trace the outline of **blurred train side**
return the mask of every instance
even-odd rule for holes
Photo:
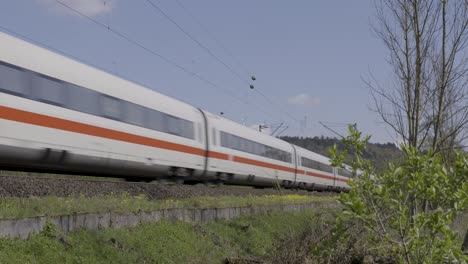
[[[42,169],[81,173],[97,173],[119,175],[126,177],[174,177],[187,180],[212,180],[245,185],[268,186],[279,184],[286,187],[299,187],[307,189],[325,189],[342,190],[348,188],[349,173],[330,166],[329,159],[221,117],[94,68],[0,32],[0,133],[0,166],[4,168],[23,169]]]
[[[194,136],[197,140],[179,136],[132,124],[129,117],[114,118],[104,115],[102,99],[112,98],[118,101],[122,109],[131,103],[174,116],[200,125],[204,121],[199,110],[189,105],[80,63],[4,34],[0,34],[0,59],[3,63],[0,67],[14,69],[13,73],[2,74],[0,78],[0,87],[3,91],[0,96],[0,145],[1,162],[5,165],[11,165],[65,168],[82,172],[106,172],[125,175],[129,173],[144,176],[152,176],[158,173],[166,173],[170,167],[183,164],[185,168],[199,172],[204,170],[204,137],[204,130],[194,129]],[[49,95],[41,96],[40,90],[44,81],[52,81],[50,86],[58,85],[61,99],[56,102],[46,101],[44,97],[52,98],[55,91],[44,89]],[[23,87],[24,91],[8,91],[15,85]],[[85,92],[70,92],[74,88]],[[154,148],[155,144],[166,148]],[[75,93],[80,97],[71,97]],[[127,123],[121,121],[125,119]]]

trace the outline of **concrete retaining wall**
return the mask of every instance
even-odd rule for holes
[[[108,228],[116,228],[133,227],[141,223],[159,222],[163,219],[196,223],[204,223],[219,220],[229,220],[244,215],[251,215],[266,214],[279,211],[291,212],[298,211],[302,211],[306,209],[329,209],[338,208],[338,204],[332,203],[315,202],[306,204],[270,206],[264,207],[248,207],[218,208],[166,209],[148,212],[144,211],[120,213],[88,213],[60,216],[43,216],[21,219],[12,219],[0,220],[0,238],[17,238],[26,239],[31,234],[38,233],[43,230],[47,222],[53,223],[56,227],[56,229],[65,233],[81,229],[87,229],[92,230]]]

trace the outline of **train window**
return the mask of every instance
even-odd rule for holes
[[[29,96],[31,90],[30,81],[34,86],[34,93],[35,99],[51,104],[58,105],[73,110],[93,115],[100,116],[116,120],[121,120],[127,123],[145,127],[150,129],[185,137],[191,139],[195,139],[195,125],[191,121],[176,117],[123,100],[99,93],[93,90],[68,83],[35,73],[20,68],[9,64],[0,62],[0,90],[12,94],[22,96]],[[203,142],[202,133],[199,133],[201,142]]]
[[[266,146],[265,149],[265,156],[269,158],[274,158],[273,148],[269,146]]]
[[[309,168],[326,172],[331,173],[333,173],[333,167],[329,165],[313,160],[303,157],[301,157],[301,163],[303,167],[305,167]]]
[[[229,147],[233,149],[240,150],[240,143],[237,137],[233,135],[228,134],[228,147]]]
[[[34,75],[32,83],[33,90],[36,98],[39,101],[61,106],[64,105],[64,95],[63,97],[64,90],[64,86],[62,82],[55,80],[50,79],[39,75]]]
[[[223,134],[225,134],[224,139],[225,143],[222,145],[225,147],[234,149],[235,147],[234,140],[235,140],[232,135],[225,133]]]
[[[181,136],[191,139],[195,139],[194,131],[195,127],[194,128],[194,123],[190,121],[182,119],[179,118],[179,120],[181,128]]]
[[[115,98],[103,94],[102,93],[100,102],[101,108],[101,114],[105,117],[118,120],[121,118],[121,103],[119,99]]]
[[[286,154],[276,149],[275,149],[273,153],[274,153],[274,157],[279,160],[283,160],[286,159]]]
[[[24,96],[28,94],[29,90],[28,82],[29,78],[28,73],[19,69],[5,65],[0,63],[0,89],[9,93],[17,95]]]
[[[252,154],[256,154],[255,151],[255,150],[257,143],[250,140],[248,140],[248,144],[247,151],[248,152]]]
[[[220,145],[223,147],[229,148],[228,141],[228,135],[230,135],[222,131],[220,133]]]
[[[133,103],[127,102],[126,103],[125,114],[125,118],[124,119],[127,123],[139,126],[144,126],[145,124],[145,107]]]
[[[186,120],[170,115],[165,114],[165,125],[166,131],[164,132],[171,134],[191,139],[195,139],[194,130],[194,123],[190,121]]]
[[[99,104],[98,100],[100,95],[95,91],[78,86],[72,84],[68,84],[66,89],[68,96],[67,104],[67,108],[81,112],[93,115],[99,115],[99,107],[98,109]]]
[[[248,151],[248,147],[249,143],[248,140],[240,139],[239,138],[240,150],[244,152],[250,152]]]
[[[338,174],[341,176],[350,177],[354,177],[353,173],[345,169],[341,168],[338,169]]]
[[[149,109],[148,116],[148,128],[162,132],[165,132],[165,126],[164,119],[165,115],[164,114],[160,112],[155,110]]]
[[[319,166],[321,166],[321,170],[329,173],[333,173],[333,167],[331,165],[323,164],[323,163]]]
[[[288,160],[291,161],[292,159],[292,154],[287,152],[283,152],[282,155],[282,160],[287,162]]]
[[[242,151],[246,152],[245,151],[244,146],[244,142],[240,137],[234,136],[236,146],[237,150]]]
[[[238,150],[246,152],[245,151],[243,146],[244,144],[244,140],[241,138],[237,136],[234,136],[235,140],[235,144],[236,144]]]
[[[173,116],[167,115],[166,116],[167,132],[174,135],[181,136],[182,136],[182,128],[178,118]]]
[[[255,151],[257,155],[264,156],[265,156],[265,145],[257,143],[255,147],[256,149],[256,151]]]
[[[253,154],[273,159],[290,163],[292,162],[292,157],[291,153],[278,149],[269,146],[250,140],[243,138],[221,131],[220,132],[220,145],[224,147],[233,149]]]
[[[241,150],[241,145],[240,138],[236,136],[232,135],[230,136],[233,148],[238,149],[236,150]]]

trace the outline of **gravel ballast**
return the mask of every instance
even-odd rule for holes
[[[236,196],[259,195],[284,194],[321,195],[332,195],[329,193],[310,192],[301,190],[277,190],[270,188],[262,189],[240,186],[222,186],[218,187],[199,184],[195,185],[169,184],[159,183],[144,183],[109,181],[94,181],[59,178],[49,178],[29,176],[0,176],[0,197],[16,197],[27,198],[32,197],[55,196],[62,197],[78,195],[83,195],[89,197],[98,195],[117,194],[127,193],[130,195],[138,195],[143,194],[152,199],[164,199],[168,198],[181,199],[190,198],[200,196]]]

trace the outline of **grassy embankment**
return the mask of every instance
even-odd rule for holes
[[[122,194],[124,195],[106,195],[94,197],[77,196],[63,197],[12,198],[8,197],[0,198],[0,219],[9,219],[48,215],[48,216],[67,215],[77,213],[121,212],[142,211],[148,211],[173,208],[199,208],[232,207],[263,206],[267,206],[287,204],[303,204],[313,202],[334,202],[337,197],[331,196],[282,195],[251,196],[241,197],[232,196],[212,197],[196,197],[188,199],[174,200],[175,199],[152,200],[143,195],[133,196]]]
[[[34,235],[27,240],[7,239],[0,239],[0,263],[222,263],[227,258],[250,258],[268,260],[281,263],[287,259],[305,259],[311,252],[310,244],[302,239],[302,234],[308,233],[310,237],[319,237],[325,228],[323,224],[333,218],[328,214],[309,211],[299,213],[278,213],[261,216],[246,216],[230,221],[221,221],[205,224],[193,224],[163,221],[158,223],[144,224],[134,228],[126,229],[110,229],[94,231],[82,231],[65,234],[60,234],[50,225],[40,234]]]
[[[194,224],[164,221],[156,223],[144,224],[128,229],[110,229],[93,231],[85,230],[64,234],[57,232],[51,223],[40,234],[32,235],[28,240],[11,239],[0,239],[0,263],[222,263],[227,258],[283,259],[290,258],[291,239],[294,239],[293,247],[299,246],[301,253],[294,256],[301,258],[311,253],[310,246],[299,239],[304,233],[313,234],[309,232],[315,224],[318,231],[323,231],[319,223],[324,223],[322,215],[311,211],[299,213],[278,213],[260,216],[246,216],[230,221],[220,221],[207,224]],[[312,202],[334,202],[336,198],[331,196],[277,195],[237,197],[233,196],[215,197],[200,197],[178,200],[171,199],[159,200],[152,200],[145,196],[115,195],[105,195],[96,197],[74,196],[66,197],[0,198],[0,219],[20,218],[44,215],[64,215],[76,213],[147,211],[174,208],[195,208],[267,206],[286,204],[302,204]]]
[[[315,263],[325,260],[312,254],[312,247],[329,238],[336,211],[330,210],[311,210],[298,213],[288,213],[280,212],[268,215],[244,216],[234,220],[199,224],[163,221],[157,223],[143,224],[133,228],[90,231],[84,230],[67,234],[62,234],[56,231],[53,225],[48,224],[44,231],[25,240],[13,239],[0,239],[0,263],[222,263],[227,258],[235,258],[261,260],[270,263]],[[65,210],[71,210],[73,204],[82,206],[83,210],[120,210],[152,208],[231,206],[268,205],[280,203],[300,203],[308,201],[333,202],[334,197],[306,197],[295,195],[287,196],[239,197],[205,197],[183,200],[150,201],[143,197],[109,196],[105,199],[94,197],[16,199],[9,209],[18,208],[17,201],[37,201],[27,205],[30,209],[37,205],[33,214],[48,208],[61,214]],[[345,245],[333,250],[343,253],[342,263],[359,263],[365,256],[368,245],[364,243],[363,245],[354,245],[351,250],[353,258],[349,258],[349,252],[345,252],[342,248],[352,248]],[[453,228],[463,234],[468,220],[468,215],[459,217]],[[60,203],[70,205],[57,208]],[[352,235],[359,236],[359,232]]]

